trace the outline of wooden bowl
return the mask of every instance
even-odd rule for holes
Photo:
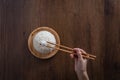
[[[52,34],[52,36],[53,34],[56,41],[56,44],[60,44],[60,40],[59,36],[56,31],[51,28],[47,27],[40,27],[36,29],[31,32],[29,37],[28,40],[28,47],[31,53],[36,57],[42,59],[47,59],[53,56],[57,53],[58,50],[54,49],[53,50],[49,52],[44,54],[39,52],[40,51],[37,51],[33,45],[33,40],[37,34],[38,33],[42,31],[46,31]],[[55,47],[57,47],[56,45]]]

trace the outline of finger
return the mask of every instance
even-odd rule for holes
[[[82,49],[80,49],[81,52],[85,54],[87,54],[86,51],[85,51]]]
[[[70,56],[73,60],[74,57],[74,54],[70,54]]]
[[[78,55],[78,59],[82,60],[83,59],[82,54],[79,48],[74,48],[74,49],[76,52],[77,57]]]
[[[80,51],[80,48],[74,48],[74,52],[77,53],[81,52]]]
[[[82,49],[80,49],[81,53],[86,54],[87,54],[86,51],[85,51]],[[82,59],[86,59],[86,60],[88,59],[84,58]]]

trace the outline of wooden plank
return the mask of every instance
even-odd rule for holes
[[[120,49],[119,45],[120,43],[119,39],[120,41],[119,35],[120,37],[120,8],[119,4],[120,6],[120,1],[118,0],[113,0],[115,1],[111,0],[106,0],[106,7],[105,7],[106,9],[105,14],[106,12],[105,16],[106,28],[107,32],[106,30],[106,52],[104,65],[105,79],[105,80],[108,79],[115,80],[119,80],[120,76],[119,71],[120,73],[120,56],[119,51],[120,53]]]

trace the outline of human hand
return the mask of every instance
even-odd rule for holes
[[[71,59],[72,57],[75,61],[75,72],[76,72],[79,79],[84,80],[89,80],[87,73],[87,59],[86,59],[82,57],[82,53],[86,54],[87,53],[83,50],[79,48],[74,48],[74,53],[69,55],[71,56]]]

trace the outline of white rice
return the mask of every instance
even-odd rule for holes
[[[55,45],[48,44],[46,41],[51,42],[55,44],[56,44],[56,40],[54,35],[51,33],[47,31],[42,31],[38,32],[35,36],[33,40],[33,46],[35,49],[37,51],[43,54],[46,54],[52,51],[53,50],[54,50]],[[48,45],[52,47],[54,48],[49,48],[45,46]],[[41,45],[40,46],[40,44],[41,44]]]

